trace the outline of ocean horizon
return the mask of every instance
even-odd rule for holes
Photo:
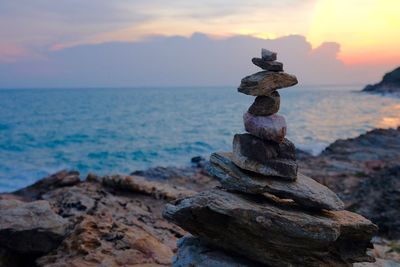
[[[47,175],[62,169],[74,169],[80,171],[84,177],[89,171],[102,175],[116,173],[128,174],[134,171],[157,166],[189,166],[191,157],[200,156],[207,158],[212,151],[231,150],[232,136],[236,133],[243,132],[242,115],[255,98],[238,93],[234,86],[216,87],[168,87],[110,88],[0,89],[0,192],[10,191],[26,186]],[[288,126],[288,138],[294,142],[297,148],[316,155],[335,140],[355,137],[371,129],[397,127],[400,123],[400,98],[360,93],[362,85],[336,86],[303,86],[281,90],[281,108],[279,114],[285,116]]]

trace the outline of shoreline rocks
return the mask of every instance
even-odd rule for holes
[[[222,187],[208,190],[186,198],[180,199],[166,206],[163,215],[167,220],[178,225],[202,241],[211,244],[216,252],[221,251],[245,257],[249,260],[272,267],[288,267],[297,266],[320,267],[329,266],[349,267],[356,262],[374,262],[374,257],[367,255],[367,249],[372,247],[371,239],[377,231],[377,227],[367,219],[357,214],[343,210],[344,204],[335,193],[312,179],[299,173],[294,153],[295,147],[286,137],[286,125],[284,117],[274,113],[261,116],[255,116],[247,112],[243,116],[245,129],[249,134],[236,134],[233,140],[233,153],[212,153],[210,160],[209,173],[220,180]],[[268,96],[278,89],[288,87],[298,83],[295,76],[281,72],[264,71],[243,78],[238,91],[245,94],[256,96]],[[174,261],[174,266],[195,266],[195,261],[187,257],[177,256],[183,260]],[[262,60],[276,60],[276,53],[263,49]],[[178,255],[185,254],[187,246],[179,246]],[[197,259],[203,256],[201,251],[197,250],[191,257]],[[274,101],[264,101],[264,104],[274,104]]]

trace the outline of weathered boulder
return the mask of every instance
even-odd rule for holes
[[[270,94],[272,95],[264,96],[258,96],[248,110],[249,113],[256,116],[268,116],[274,114],[278,112],[280,107],[280,96],[278,92],[279,91],[275,91]]]
[[[73,231],[62,243],[56,252],[40,258],[36,261],[37,265],[41,267],[78,267],[82,266],[89,267],[105,266],[109,267],[128,266],[170,266],[170,264],[173,253],[171,249],[141,227],[132,222],[129,226],[116,220],[109,214],[93,215],[87,215],[82,217],[80,222],[76,225]]]
[[[175,267],[186,267],[190,266],[201,267],[261,267],[265,265],[257,263],[236,255],[235,256],[226,252],[219,250],[200,239],[192,236],[186,236],[178,240],[177,244],[178,248],[176,256],[174,258],[172,266]]]
[[[366,248],[371,247],[370,240],[378,228],[368,220],[359,215],[347,211],[323,212],[308,212],[294,207],[282,206],[265,198],[228,192],[218,189],[213,189],[188,198],[177,201],[173,204],[168,204],[163,212],[164,217],[180,226],[191,233],[218,247],[260,262],[272,267],[299,266],[317,267],[326,266],[348,267],[354,262],[364,262],[373,261],[373,258],[366,254]]]
[[[47,253],[58,246],[66,233],[68,221],[55,213],[51,208],[48,201],[41,200],[27,203],[16,200],[0,200],[0,246],[15,252],[26,254],[43,254]]]
[[[286,122],[284,117],[276,114],[268,116],[255,116],[247,112],[243,116],[244,125],[247,132],[264,140],[268,140],[273,141],[280,143],[284,140],[286,134],[287,128]]]
[[[210,158],[211,166],[209,170],[210,174],[218,178],[223,187],[227,189],[252,194],[258,194],[269,193],[285,199],[291,199],[301,206],[306,208],[313,209],[344,210],[344,205],[337,195],[328,188],[310,178],[299,173],[295,182],[282,181],[281,179],[266,178],[261,175],[247,172],[237,167],[232,161],[232,153],[213,153]]]
[[[283,63],[275,61],[273,61],[265,60],[261,58],[252,58],[252,63],[257,66],[265,70],[272,71],[283,71]]]
[[[242,79],[238,91],[245,94],[255,96],[262,96],[269,95],[275,90],[283,88],[290,87],[298,83],[297,78],[293,75],[288,74],[284,72],[261,71],[257,73],[253,74]]]

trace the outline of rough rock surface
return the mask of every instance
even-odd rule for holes
[[[279,143],[283,142],[286,135],[287,127],[286,122],[284,117],[276,114],[268,116],[254,116],[250,113],[246,112],[243,116],[244,125],[247,132],[264,140],[269,140],[274,141]]]
[[[252,63],[257,66],[265,70],[272,71],[283,71],[283,63],[275,61],[273,61],[265,60],[261,58],[252,58]]]
[[[278,92],[279,91],[275,91],[270,94],[272,95],[264,96],[258,96],[248,110],[249,113],[256,116],[268,116],[274,114],[278,112],[280,107],[280,96]]]
[[[266,176],[270,176],[274,177],[278,179],[278,178],[289,181],[295,181],[297,178],[297,174],[298,166],[296,161],[288,159],[269,159],[267,162],[261,163],[241,154],[238,149],[233,152],[232,156],[232,160],[234,164],[245,170],[249,171]]]
[[[387,93],[396,94],[400,95],[400,67],[399,67],[394,70],[385,74],[381,82],[372,85],[368,85],[362,90],[366,92],[377,93]]]
[[[15,194],[0,194],[0,199],[33,201],[37,199],[45,199],[51,203],[50,207],[58,214],[70,222],[70,230],[59,247],[39,260],[41,266],[73,266],[71,262],[77,262],[81,266],[101,266],[97,257],[111,266],[116,262],[125,262],[118,258],[128,257],[121,253],[125,249],[120,240],[129,240],[127,244],[133,244],[130,237],[124,233],[138,230],[138,236],[146,233],[152,235],[160,244],[153,245],[155,249],[161,244],[166,245],[172,252],[176,250],[176,240],[187,233],[180,228],[169,223],[161,217],[161,211],[167,202],[162,195],[152,193],[160,190],[148,190],[144,192],[134,192],[103,185],[102,178],[91,175],[89,181],[80,182],[76,172],[59,172]],[[374,248],[371,252],[377,259],[376,263],[354,264],[358,267],[397,267],[400,263],[400,242],[392,239],[400,237],[400,228],[398,216],[400,212],[397,200],[399,195],[398,181],[399,177],[396,168],[400,161],[400,129],[390,129],[386,130],[374,130],[356,138],[335,142],[321,155],[314,157],[305,153],[296,153],[301,172],[322,182],[342,197],[348,209],[359,212],[368,218],[369,214],[375,215],[373,219],[380,227],[380,233],[391,239],[382,244],[378,239],[373,239]],[[194,168],[158,167],[136,173],[149,178],[156,185],[167,183],[175,189],[183,187],[191,191],[203,191],[219,185],[218,181],[207,175],[203,168]],[[0,247],[0,266],[15,267],[33,267],[36,256],[16,253]],[[136,264],[126,266],[168,266],[172,263],[162,264],[159,259],[163,253],[153,257],[151,253],[143,253],[132,246],[130,257],[134,257]],[[106,220],[110,217],[117,226],[116,230],[124,229],[123,233],[119,232],[115,239],[102,235],[100,231],[95,231],[85,222]],[[74,173],[73,183],[67,182]],[[295,198],[285,195],[279,195],[283,198]],[[90,246],[101,243],[97,249]],[[103,254],[100,248],[108,249]],[[94,238],[84,239],[90,234]],[[67,243],[72,244],[65,250]],[[133,228],[120,228],[131,226]],[[22,192],[28,192],[25,196]]]
[[[287,206],[281,206],[261,197],[232,193],[217,189],[208,191],[202,192],[193,197],[180,200],[173,204],[168,204],[164,212],[164,216],[193,234],[216,246],[271,266],[301,266],[305,261],[309,267],[330,266],[351,266],[350,262],[361,261],[374,261],[371,257],[366,254],[365,247],[369,246],[371,238],[378,228],[366,219],[359,215],[345,211],[312,213]]]
[[[231,153],[213,153],[210,158],[211,164],[210,173],[216,177],[225,188],[236,191],[244,192],[252,194],[258,194],[269,193],[284,199],[291,199],[300,205],[307,208],[312,209],[342,210],[344,206],[343,202],[337,197],[338,196],[326,187],[318,183],[312,179],[299,173],[296,181],[289,183],[280,179],[267,179],[259,175],[248,173],[235,166],[232,161],[232,157]]]
[[[175,267],[186,267],[190,266],[203,267],[261,267],[265,265],[250,261],[247,259],[239,257],[236,255],[231,255],[224,251],[218,250],[218,249],[199,239],[192,236],[185,236],[178,241],[178,250],[177,254],[174,258],[172,266]]]
[[[257,73],[253,74],[242,79],[241,83],[237,91],[248,95],[257,96],[263,96],[270,95],[274,91],[278,89],[289,87],[298,84],[297,78],[293,75],[288,74],[283,72],[278,72],[262,71]]]
[[[66,233],[68,225],[68,221],[55,213],[51,208],[48,201],[43,200],[26,203],[16,200],[8,200],[4,199],[0,201],[0,247],[2,247],[18,253],[33,254],[44,254],[49,252],[58,246]]]
[[[315,157],[308,155],[304,155],[298,160],[299,168],[301,172],[326,185],[339,195],[344,202],[347,209],[357,212],[370,219],[379,226],[380,234],[384,235],[392,239],[400,238],[400,208],[399,197],[400,187],[398,171],[400,159],[400,128],[395,129],[376,129],[363,134],[358,137],[345,140],[339,140],[333,143],[324,150],[320,155]]]
[[[285,159],[296,160],[295,147],[293,143],[287,139],[284,139],[282,143],[278,143],[271,141],[266,141],[254,136],[250,134],[236,134],[233,139],[233,151],[235,151],[246,157],[248,157],[258,162],[263,163],[270,159],[278,158]],[[258,149],[254,149],[255,146]]]

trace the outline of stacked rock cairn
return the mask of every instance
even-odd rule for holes
[[[211,154],[209,172],[219,180],[222,186],[167,205],[163,216],[192,234],[179,240],[177,254],[174,259],[174,266],[266,266],[279,267],[308,266],[312,267],[331,266],[350,266],[356,262],[373,262],[374,258],[367,253],[367,248],[371,248],[370,240],[377,230],[376,226],[360,215],[344,210],[344,205],[337,195],[325,186],[298,172],[294,144],[286,138],[286,125],[284,117],[277,114],[280,104],[280,96],[277,90],[297,84],[297,77],[283,72],[283,64],[276,61],[277,54],[262,48],[262,58],[252,58],[253,63],[264,70],[243,78],[238,91],[247,95],[256,96],[255,101],[243,116],[244,124],[247,133],[235,135],[233,139],[233,152]]]

